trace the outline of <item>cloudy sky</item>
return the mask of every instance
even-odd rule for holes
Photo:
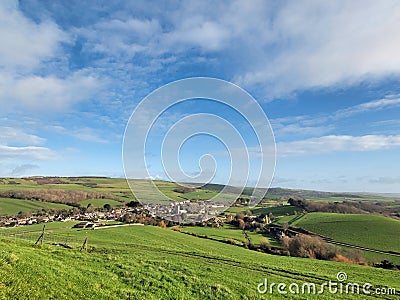
[[[396,1],[134,1],[17,1],[3,0],[0,6],[0,176],[53,175],[67,176],[84,175],[123,176],[121,150],[125,126],[136,105],[151,91],[171,81],[194,76],[214,77],[233,82],[248,91],[259,103],[271,122],[277,144],[277,164],[273,186],[338,191],[400,192],[400,3]],[[171,122],[188,113],[185,106],[165,115],[165,123]]]

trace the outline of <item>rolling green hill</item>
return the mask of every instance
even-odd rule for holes
[[[22,212],[27,212],[40,210],[43,208],[59,210],[72,208],[69,206],[64,204],[44,202],[31,200],[12,199],[6,198],[0,198],[0,215],[14,215],[21,211]]]
[[[371,248],[379,250],[392,251],[400,252],[400,221],[381,216],[371,215],[345,214],[325,213],[308,213],[303,216],[292,223],[292,225],[304,228],[311,231],[334,239],[338,241]]]
[[[389,251],[400,252],[400,221],[382,216],[359,214],[314,213],[308,213],[303,215],[282,217],[278,222],[280,224],[287,222],[292,226],[300,227],[335,240],[335,241],[382,251]],[[364,255],[370,263],[377,263],[383,260],[388,260],[396,264],[400,264],[400,257],[396,256],[373,252],[374,251],[362,251]]]
[[[120,178],[86,177],[33,177],[29,178],[0,178],[0,192],[13,191],[44,191],[49,190],[72,191],[77,191],[102,193],[109,198],[124,203],[135,199],[127,183],[126,179]],[[209,199],[216,195],[217,191],[198,189],[190,193],[184,194],[174,191],[178,186],[176,183],[161,181],[154,181],[158,188],[169,197],[177,201],[188,200]],[[144,180],[129,180],[136,190],[140,191],[142,187],[145,189]]]
[[[231,225],[225,225],[219,228],[207,227],[201,227],[193,226],[184,227],[180,230],[183,232],[195,234],[201,236],[206,236],[218,240],[226,242],[227,241],[232,241],[241,245],[242,243],[247,242],[241,230]],[[269,238],[257,233],[249,231],[247,234],[251,240],[254,245],[259,245],[261,240],[266,240],[270,243],[276,243],[275,240]]]
[[[337,272],[347,272],[348,281],[362,284],[367,281],[375,287],[392,287],[400,290],[397,271],[392,271],[362,266],[331,262],[269,255],[231,245],[190,236],[167,229],[148,226],[133,226],[99,229],[90,231],[71,229],[72,223],[53,223],[48,225],[48,233],[44,241],[53,241],[52,234],[63,240],[68,237],[73,249],[67,249],[45,243],[41,248],[32,246],[33,242],[24,239],[23,228],[1,229],[0,234],[7,235],[0,238],[0,299],[267,299],[279,299],[284,298],[275,290],[273,294],[260,295],[257,291],[257,285],[267,278],[269,283],[302,284],[308,282],[320,284],[331,280],[335,281]],[[342,299],[344,295],[332,295],[326,292],[320,295],[289,295],[298,299]],[[39,235],[42,226],[34,225],[29,227],[31,238]],[[88,237],[88,251],[79,251],[77,247]],[[360,295],[348,295],[344,298],[351,299],[360,299]],[[10,237],[10,233],[19,233],[19,238]],[[369,296],[363,295],[363,299],[372,299],[379,296]],[[396,296],[382,296],[382,298],[395,299]]]
[[[360,282],[368,281],[377,286],[393,286],[399,289],[397,281],[393,279],[396,272],[339,263],[268,255],[219,242],[195,237],[160,228],[134,226],[86,231],[71,229],[71,223],[48,223],[44,248],[31,247],[41,232],[41,225],[15,228],[0,229],[0,253],[0,299],[18,298],[27,299],[57,298],[114,299],[126,298],[137,299],[176,299],[178,294],[183,299],[259,299],[256,286],[265,277],[272,281],[285,283],[310,281],[316,283],[335,278],[336,273],[344,270],[354,280]],[[310,213],[305,216],[290,216],[282,218],[296,218],[293,224],[345,242],[373,248],[377,245],[383,245],[382,250],[398,250],[398,221],[370,215],[347,215]],[[90,204],[100,207],[106,203],[118,206],[133,199],[125,180],[105,178],[65,178],[53,179],[43,178],[43,181],[30,179],[1,179],[0,190],[36,190],[53,189],[71,191],[92,191],[113,195],[114,199],[89,199],[78,202],[83,206]],[[45,208],[69,208],[65,204],[15,199],[0,199],[1,214]],[[240,244],[245,239],[239,230],[189,227],[185,231],[223,241],[231,238]],[[175,192],[176,184],[161,181],[156,183],[166,194],[179,200],[191,198],[204,198],[215,194],[217,190],[199,190],[184,194]],[[289,206],[251,208],[253,214],[272,212],[276,216],[294,213],[297,208]],[[78,250],[86,236],[89,241],[89,253]],[[50,244],[62,242],[71,245],[74,249],[66,249]],[[326,299],[337,299],[341,297],[330,295],[310,297],[305,298]],[[255,244],[260,239],[260,235],[249,233]],[[280,298],[276,291],[271,299]],[[244,208],[236,207],[232,211],[240,211]],[[138,188],[142,182],[137,181]],[[359,232],[368,233],[364,236]]]
[[[35,201],[42,194],[60,192],[70,193],[72,199],[73,193],[87,193],[86,197],[77,195],[72,201],[85,207],[89,202],[98,207],[107,204],[103,199],[110,199],[107,203],[114,206],[119,206],[135,199],[125,179],[121,178],[91,177],[30,177],[26,178],[0,178],[0,199],[8,198],[7,200],[0,201],[0,213],[4,215],[6,211],[15,211],[14,204],[10,202],[9,198],[18,198]],[[319,191],[292,190],[279,188],[270,188],[265,198],[259,206],[250,208],[244,206],[231,208],[230,212],[246,211],[250,209],[255,214],[259,214],[267,212],[271,212],[275,215],[291,214],[296,210],[300,209],[287,206],[272,208],[270,207],[286,202],[288,197],[303,197],[309,199],[325,201],[341,201],[345,200],[352,201],[361,201],[366,200],[383,201],[387,202],[390,207],[396,207],[400,204],[395,198],[385,197],[381,195],[375,195],[317,192]],[[217,184],[208,184],[201,188],[187,193],[180,193],[175,190],[179,186],[175,183],[163,181],[154,181],[158,188],[167,196],[177,201],[190,200],[201,200],[210,199],[225,187]],[[56,206],[39,201],[41,203],[25,202],[27,203],[17,202],[17,204],[25,207],[16,211],[33,211],[43,208],[56,208]],[[145,188],[144,180],[130,180],[130,183],[134,185],[135,189],[139,191]],[[245,188],[242,197],[247,199],[252,192],[252,188]],[[14,196],[8,195],[9,192],[15,192],[26,193],[26,196],[22,195]],[[227,188],[236,194],[238,188],[232,187]],[[48,202],[58,202],[53,200],[43,199]],[[227,193],[228,198],[234,195]],[[5,207],[1,207],[2,202],[3,202]],[[36,193],[33,198],[32,193]],[[64,206],[59,208],[69,208]]]

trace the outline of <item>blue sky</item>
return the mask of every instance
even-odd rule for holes
[[[142,98],[155,89],[172,81],[193,76],[215,77],[233,82],[248,91],[258,102],[271,122],[277,144],[277,163],[273,186],[338,191],[400,192],[400,75],[400,3],[395,1],[175,1],[20,1],[0,1],[0,176],[54,175],[65,176],[86,175],[123,176],[121,153],[123,134],[130,115]],[[169,111],[161,121],[168,125],[189,113],[207,111],[210,107],[194,107],[189,105]],[[208,142],[211,149],[186,146],[187,172],[197,171],[192,159],[204,152],[221,150],[217,142]],[[162,174],[160,169],[154,169],[154,176]]]

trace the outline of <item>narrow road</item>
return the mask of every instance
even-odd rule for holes
[[[94,227],[95,230],[110,228],[120,227],[133,226],[144,226],[144,224],[138,223],[130,223],[128,224],[120,224],[110,225]]]

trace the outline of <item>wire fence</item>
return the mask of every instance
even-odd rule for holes
[[[6,238],[9,240],[14,240],[15,242],[19,241],[23,241],[34,244],[42,244],[57,245],[68,246],[72,248],[81,247],[84,243],[86,237],[79,237],[66,233],[62,233],[51,231],[52,230],[46,231],[47,230],[41,231],[27,231],[11,232],[1,231],[0,229],[0,238]]]

